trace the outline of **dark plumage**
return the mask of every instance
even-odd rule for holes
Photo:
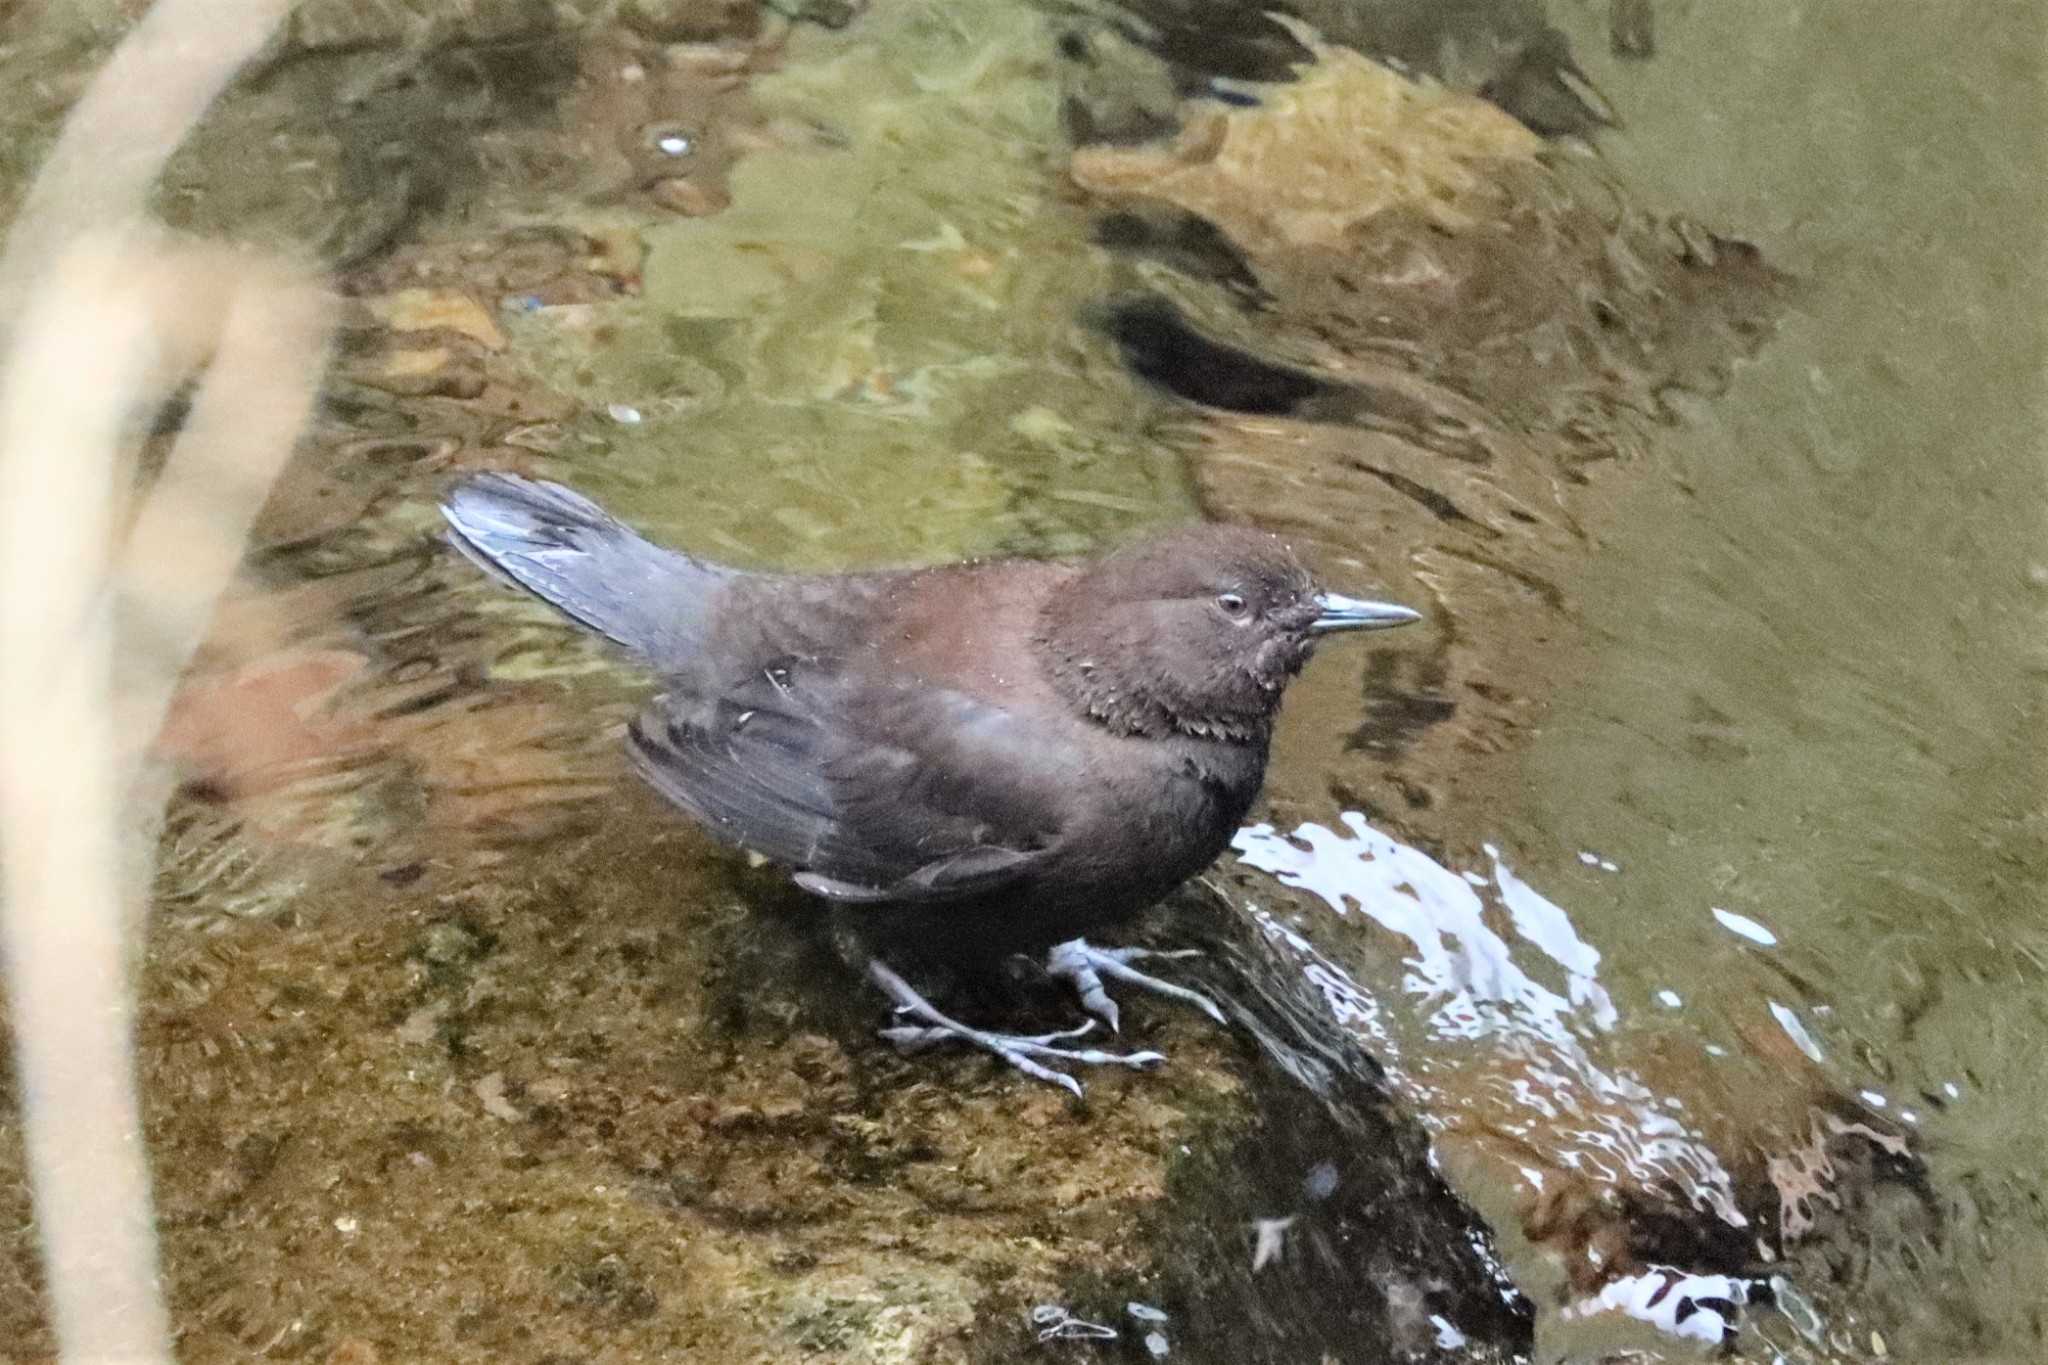
[[[1008,560],[827,577],[744,573],[653,546],[569,489],[505,475],[480,475],[454,489],[443,508],[455,541],[471,558],[643,657],[665,687],[632,725],[629,749],[639,774],[716,836],[792,868],[801,886],[833,902],[870,907],[860,919],[882,951],[903,944],[963,960],[1044,947],[1142,909],[1209,864],[1225,847],[1260,788],[1279,698],[1322,632],[1415,620],[1405,609],[1320,595],[1291,551],[1273,535],[1231,526],[1191,525],[1085,564]]]

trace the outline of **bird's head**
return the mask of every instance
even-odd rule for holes
[[[1397,605],[1346,597],[1320,590],[1287,544],[1271,534],[1237,526],[1196,525],[1116,550],[1064,580],[1046,606],[1040,639],[1062,691],[1102,724],[1124,733],[1179,734],[1242,740],[1264,738],[1287,683],[1301,671],[1321,638],[1343,631],[1389,628],[1421,619],[1418,613]]]

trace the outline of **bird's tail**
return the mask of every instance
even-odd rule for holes
[[[658,663],[688,653],[718,591],[734,572],[654,545],[616,520],[593,502],[561,485],[500,473],[484,473],[462,482],[447,495],[441,507],[455,547],[488,571],[534,594],[581,624]]]

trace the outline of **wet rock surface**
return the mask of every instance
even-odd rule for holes
[[[948,1359],[988,1303],[1036,1301],[1060,1263],[1133,1271],[1144,1262],[1136,1223],[1161,1194],[1160,1153],[1242,1113],[1209,1043],[1187,1031],[1178,1076],[1103,1079],[1078,1115],[1056,1091],[1016,1085],[975,1060],[906,1061],[872,1037],[875,1011],[836,980],[839,967],[787,895],[703,857],[652,799],[635,795],[539,878],[458,880],[431,866],[407,884],[299,896],[290,912],[188,937],[167,925],[153,960],[143,1051],[173,1288],[187,1359],[236,1358],[265,1347],[316,1360],[354,1340],[394,1358],[688,1353],[694,1358]]]

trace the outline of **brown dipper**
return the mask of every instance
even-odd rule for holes
[[[714,835],[791,868],[800,887],[831,902],[861,906],[871,976],[917,1024],[886,1031],[905,1047],[958,1037],[1078,1093],[1079,1083],[1031,1058],[1149,1065],[1158,1053],[1112,1054],[968,1028],[939,1013],[881,960],[906,951],[972,965],[1051,945],[1051,970],[1074,981],[1088,1007],[1116,1026],[1102,975],[1179,997],[1222,1017],[1207,999],[1131,969],[1141,950],[1095,948],[1080,936],[1139,912],[1209,865],[1227,846],[1261,786],[1280,695],[1326,633],[1397,626],[1420,618],[1407,608],[1319,592],[1291,550],[1271,534],[1228,525],[1190,525],[1084,563],[1001,560],[842,576],[741,572],[656,546],[564,486],[487,473],[456,486],[442,507],[456,545],[474,560],[643,658],[665,687],[630,727],[629,753],[641,776]]]

